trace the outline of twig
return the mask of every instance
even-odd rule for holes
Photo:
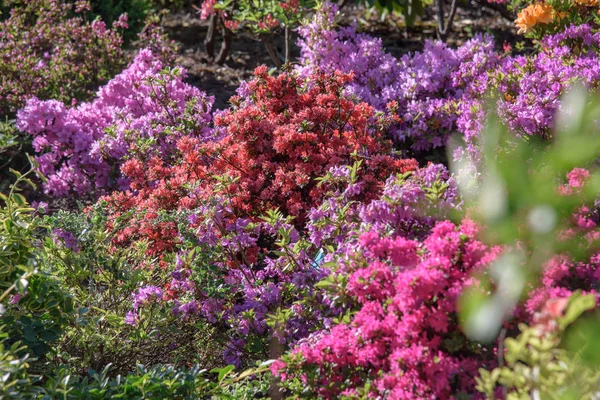
[[[453,22],[453,20],[456,14],[458,4],[458,0],[452,0],[451,7],[449,14],[447,19],[445,19],[444,12],[443,0],[436,0],[438,25],[437,34],[439,39],[445,42],[446,39],[451,29]]]
[[[281,68],[282,64],[276,50],[270,41],[270,38],[266,35],[261,35],[261,41],[264,43],[268,53],[271,59],[275,65],[278,69]]]
[[[214,59],[215,32],[217,21],[217,17],[215,14],[211,14],[209,21],[209,24],[207,34],[204,42],[206,54],[210,59]]]
[[[289,28],[286,24],[284,33],[285,35],[285,63],[288,63],[290,59],[290,33]]]
[[[221,19],[221,25],[223,32],[223,39],[220,51],[214,63],[220,64],[224,63],[229,53],[231,47],[232,39],[232,32],[226,27]]]

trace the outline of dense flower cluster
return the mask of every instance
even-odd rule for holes
[[[337,312],[351,316],[346,321],[314,333],[297,344],[292,351],[272,365],[271,371],[280,378],[282,386],[296,393],[300,392],[324,398],[372,396],[393,399],[434,398],[449,398],[458,394],[473,394],[475,382],[466,378],[483,366],[494,367],[497,357],[495,346],[471,346],[458,325],[457,298],[467,287],[478,288],[477,273],[487,274],[488,267],[502,252],[501,247],[490,247],[477,240],[479,227],[467,218],[458,226],[446,221],[429,224],[429,229],[398,223],[402,219],[388,211],[381,212],[379,221],[375,222],[365,211],[373,208],[381,210],[398,210],[388,198],[390,192],[410,193],[411,181],[404,182],[390,179],[382,197],[386,204],[382,208],[377,200],[363,207],[363,212],[345,213],[346,222],[355,233],[341,235],[339,226],[331,223],[318,226],[326,232],[337,232],[336,240],[330,241],[338,250],[331,259],[336,266],[326,285],[327,298],[341,299]],[[556,255],[544,267],[538,286],[528,294],[528,299],[513,312],[513,320],[505,325],[511,332],[514,321],[539,323],[543,311],[560,299],[567,298],[578,290],[598,296],[600,273],[597,254],[588,260],[576,262],[565,256]],[[591,233],[597,232],[598,210],[585,207],[574,215],[573,228]],[[568,174],[563,194],[571,194],[582,188],[589,176],[588,170],[577,168]],[[443,177],[438,166],[432,165],[424,175]],[[451,190],[444,196],[438,197],[439,206],[454,198]],[[406,221],[414,221],[415,216],[410,213],[400,213]],[[311,235],[321,241],[320,231],[313,230]],[[313,209],[316,216],[322,218],[322,212]],[[407,196],[406,205],[414,207]]]
[[[176,151],[176,142],[183,136],[210,139],[214,131],[208,127],[211,117],[212,98],[183,82],[185,71],[180,69],[164,70],[163,63],[148,50],[141,50],[130,66],[98,91],[96,99],[71,108],[57,100],[30,99],[18,115],[17,125],[22,131],[34,136],[33,147],[40,154],[36,159],[40,165],[40,171],[47,176],[46,191],[58,196],[65,196],[73,191],[82,194],[116,188],[126,189],[129,183],[120,173],[119,169],[127,154],[160,157],[167,161]]]
[[[413,150],[423,151],[445,145],[445,139],[459,127],[471,130],[478,122],[471,112],[471,108],[478,105],[487,87],[485,82],[478,78],[498,63],[499,57],[494,51],[491,37],[478,36],[455,50],[441,43],[427,41],[423,51],[397,59],[384,52],[381,40],[356,32],[355,26],[335,30],[336,6],[326,3],[313,21],[300,29],[301,64],[300,71],[304,75],[316,68],[328,71],[339,70],[347,73],[354,72],[354,78],[347,86],[347,92],[381,110],[390,101],[397,101],[400,120],[392,132],[394,139],[408,143]]]
[[[12,0],[4,3],[11,6],[10,16],[0,22],[0,116],[13,116],[16,112],[31,96],[68,102],[85,99],[91,95],[99,85],[103,84],[123,67],[125,59],[122,49],[122,38],[119,31],[127,26],[127,16],[123,15],[109,30],[101,20],[96,20],[90,23],[84,20],[83,13],[91,7],[87,1],[68,2],[60,0],[35,0],[24,2],[16,2]]]
[[[440,164],[431,164],[408,173],[392,175],[387,179],[380,197],[368,202],[356,201],[362,194],[362,183],[352,176],[352,168],[333,168],[325,178],[335,189],[326,195],[321,205],[311,209],[307,223],[308,239],[315,247],[323,249],[332,245],[336,254],[341,254],[354,243],[348,240],[352,233],[367,229],[372,229],[382,232],[400,232],[412,239],[426,237],[436,221],[449,216],[451,212],[460,208],[456,184],[446,168]],[[331,260],[333,255],[323,253],[323,260]]]
[[[299,223],[303,222],[305,212],[320,199],[325,188],[314,180],[326,173],[331,167],[349,165],[353,160],[364,159],[364,164],[360,172],[365,194],[376,194],[382,180],[394,171],[405,172],[416,168],[416,162],[409,160],[397,160],[388,155],[392,145],[383,138],[383,131],[387,123],[383,116],[376,115],[372,107],[364,103],[356,104],[342,95],[342,87],[351,80],[353,76],[335,72],[331,74],[315,73],[306,82],[292,74],[284,73],[277,77],[268,76],[265,66],[256,69],[256,78],[246,86],[246,99],[233,97],[233,108],[215,117],[215,126],[225,128],[225,138],[214,146],[215,161],[211,168],[216,173],[226,173],[239,179],[234,183],[235,192],[243,195],[238,198],[240,208],[247,212],[252,210],[277,207],[285,213],[296,217]]]
[[[596,88],[600,82],[600,69],[597,52],[600,47],[600,34],[593,31],[590,25],[572,25],[560,33],[545,37],[541,44],[542,50],[537,54],[529,57],[519,56],[505,58],[497,70],[491,73],[495,87],[503,94],[498,107],[499,114],[513,131],[530,135],[548,136],[553,127],[554,116],[560,107],[560,97],[572,85],[577,82],[591,89]]]
[[[337,398],[342,395],[351,396],[381,396],[392,399],[437,398],[448,398],[460,392],[471,393],[474,383],[471,377],[480,366],[493,361],[493,352],[485,349],[472,349],[460,332],[455,314],[456,301],[465,286],[472,284],[470,273],[486,266],[498,253],[498,249],[489,249],[474,238],[478,228],[468,220],[458,227],[449,222],[440,222],[432,230],[430,235],[422,242],[407,239],[402,236],[382,237],[374,230],[360,235],[358,252],[347,262],[339,273],[348,275],[346,294],[355,300],[358,306],[349,323],[336,325],[329,331],[314,335],[300,344],[290,356],[272,366],[272,371],[281,377],[284,385],[287,380],[298,379],[314,391],[313,395],[325,398]]]
[[[354,26],[336,30],[335,23],[336,7],[326,3],[312,22],[300,29],[301,62],[300,73],[307,74],[316,69],[354,72],[354,79],[346,85],[346,92],[380,109],[388,102],[397,101],[400,121],[390,130],[395,140],[408,143],[413,150],[422,151],[445,145],[450,134],[458,132],[464,136],[470,153],[476,158],[476,143],[485,122],[484,103],[485,94],[490,92],[499,98],[499,113],[510,128],[516,133],[547,137],[553,126],[554,116],[560,105],[560,96],[577,82],[594,89],[598,83],[598,35],[589,24],[573,25],[558,33],[544,38],[540,52],[532,56],[501,55],[494,52],[491,37],[476,37],[454,51],[441,43],[426,42],[423,51],[397,59],[384,52],[381,41],[356,32]]]

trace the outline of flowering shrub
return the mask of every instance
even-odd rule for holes
[[[414,150],[423,151],[444,145],[446,140],[457,128],[464,130],[480,128],[470,109],[478,105],[487,88],[486,83],[476,79],[498,63],[499,57],[494,52],[491,37],[476,37],[455,51],[442,43],[426,42],[423,52],[403,56],[399,61],[383,51],[381,40],[357,33],[353,26],[335,31],[336,6],[326,3],[312,22],[300,29],[301,63],[300,72],[305,75],[314,69],[339,70],[347,73],[354,72],[354,79],[347,84],[346,92],[381,110],[390,101],[397,101],[400,121],[391,132],[395,140],[405,142]],[[476,81],[476,85],[470,83]]]
[[[596,88],[600,81],[597,52],[600,48],[600,34],[594,33],[590,25],[572,25],[559,34],[545,37],[541,43],[542,50],[536,55],[529,57],[518,56],[504,59],[497,71],[489,73],[493,78],[493,84],[505,97],[500,99],[498,110],[501,116],[513,131],[530,135],[548,136],[554,125],[554,116],[560,107],[560,96],[576,81],[591,89]]]
[[[356,166],[344,168],[335,167],[322,179],[332,187],[325,195],[322,204],[311,209],[307,224],[308,240],[323,253],[323,260],[331,261],[334,255],[340,255],[355,243],[348,239],[356,232],[367,229],[372,229],[382,232],[392,232],[401,233],[412,239],[426,237],[437,220],[445,218],[460,207],[456,184],[446,168],[440,164],[431,164],[426,167],[402,174],[391,175],[386,181],[381,196],[369,202],[357,201],[364,196],[362,192],[363,186],[354,171]],[[333,248],[333,253],[327,249]]]
[[[441,43],[427,42],[422,52],[404,56],[399,60],[384,52],[381,41],[356,32],[354,27],[335,29],[336,6],[325,3],[312,22],[300,29],[301,63],[299,74],[305,75],[316,69],[354,72],[353,79],[345,86],[345,91],[381,110],[389,101],[397,101],[399,121],[390,129],[394,139],[416,151],[426,151],[445,145],[450,134],[460,132],[468,144],[468,154],[478,160],[476,148],[486,117],[484,111],[484,97],[488,91],[498,98],[498,110],[503,120],[515,133],[548,137],[554,123],[554,115],[560,107],[560,97],[573,85],[581,83],[593,90],[598,84],[597,65],[598,35],[589,24],[567,26],[563,32],[545,37],[541,43],[541,51],[531,56],[500,55],[494,52],[491,37],[476,37],[454,51]],[[462,158],[464,154],[456,153],[455,158]]]
[[[0,22],[0,100],[0,116],[14,116],[17,110],[25,104],[29,97],[34,96],[44,99],[54,99],[69,103],[88,98],[98,86],[106,82],[124,66],[125,58],[121,49],[122,41],[119,31],[127,27],[127,18],[124,14],[109,30],[101,20],[86,22],[81,14],[91,7],[87,1],[68,2],[60,0],[36,0],[24,2],[11,0],[7,4],[12,5],[9,17]]]
[[[475,384],[470,378],[481,364],[493,363],[493,352],[489,349],[472,347],[460,333],[457,320],[453,313],[456,301],[464,286],[471,284],[470,273],[483,267],[497,254],[497,250],[488,248],[474,238],[478,228],[471,222],[466,220],[458,227],[447,221],[437,224],[426,239],[421,243],[400,236],[380,237],[376,231],[367,232],[360,237],[360,247],[338,273],[347,276],[344,293],[356,302],[357,307],[349,322],[334,326],[330,331],[315,335],[296,347],[292,354],[272,366],[272,371],[280,376],[283,384],[297,390],[304,385],[314,391],[310,395],[328,398],[370,396],[382,396],[395,399],[428,398],[434,397],[447,398],[454,394],[471,392]]]
[[[345,252],[335,260],[338,266],[331,277],[316,286],[324,288],[329,297],[338,299],[345,316],[337,325],[314,334],[299,343],[293,350],[271,366],[272,373],[280,377],[282,386],[292,393],[328,398],[374,396],[393,399],[408,398],[450,397],[456,395],[471,395],[475,390],[475,382],[465,378],[483,365],[494,366],[497,358],[495,347],[475,345],[462,333],[456,311],[458,297],[468,288],[478,293],[481,282],[473,278],[473,273],[486,274],[491,263],[498,259],[501,247],[490,247],[475,239],[479,227],[469,220],[464,220],[459,228],[448,222],[440,222],[421,240],[409,240],[402,229],[379,228],[376,232],[366,225],[355,246],[351,235],[346,237]],[[595,255],[588,263],[573,264],[560,257],[552,259],[545,268],[541,280],[542,286],[531,293],[524,310],[518,310],[512,315],[521,321],[552,322],[543,318],[544,309],[579,288],[594,293],[598,282],[597,260]],[[490,375],[481,371],[485,385],[478,381],[478,389],[487,392],[490,398],[499,393],[489,382],[497,382],[499,374]],[[588,173],[584,170],[576,170],[569,174],[569,190],[581,189]],[[512,376],[500,378],[500,385],[520,387],[521,383],[519,376],[526,373],[518,364]],[[552,374],[553,380],[544,380],[539,387],[546,387],[562,380]],[[584,223],[576,217],[576,224],[585,229],[595,228],[594,222]],[[566,375],[575,369],[571,367],[555,373]],[[594,375],[588,375],[583,382],[589,386]],[[510,333],[515,326],[506,323],[506,328]],[[516,352],[523,347],[509,347],[510,351]],[[523,360],[537,359],[536,353]],[[597,294],[592,294],[592,308]]]
[[[387,122],[383,115],[376,115],[373,108],[364,103],[355,104],[341,94],[343,86],[350,81],[351,75],[318,73],[309,77],[306,82],[292,74],[284,73],[277,77],[267,76],[266,66],[256,69],[256,79],[247,85],[244,99],[234,96],[232,108],[215,117],[215,126],[225,128],[226,136],[211,149],[216,157],[211,169],[216,172],[227,173],[238,178],[235,184],[238,206],[246,212],[268,208],[278,208],[286,214],[297,217],[299,223],[303,222],[305,213],[322,195],[324,188],[316,183],[315,178],[322,176],[331,167],[351,164],[353,159],[365,159],[364,164],[360,171],[365,195],[376,194],[382,180],[393,171],[405,172],[416,168],[416,163],[411,160],[396,160],[389,156],[390,144],[382,138]]]
[[[341,96],[340,85],[349,78],[345,75],[329,76],[321,74],[313,77],[315,84],[305,90],[301,87],[302,81],[293,75],[283,74],[277,78],[267,76],[265,69],[257,70],[257,78],[248,84],[246,100],[234,98],[235,107],[215,116],[216,132],[225,136],[221,139],[204,143],[193,137],[182,137],[177,144],[179,162],[170,164],[158,157],[148,157],[144,166],[143,159],[135,158],[126,162],[122,169],[135,191],[114,195],[111,201],[119,213],[133,206],[153,212],[141,225],[128,228],[123,237],[131,236],[129,232],[141,232],[145,230],[145,223],[157,218],[159,210],[193,209],[200,205],[203,198],[211,199],[216,183],[221,187],[235,215],[256,217],[273,208],[295,217],[298,225],[304,220],[306,211],[317,202],[326,188],[315,180],[334,166],[350,165],[354,159],[365,159],[364,165],[358,172],[366,199],[373,198],[381,188],[381,181],[393,171],[404,172],[417,168],[414,160],[395,159],[388,155],[389,145],[381,136],[382,125],[376,126],[372,120],[376,117],[372,108],[363,103],[357,105]],[[163,234],[176,227],[166,223],[149,230],[145,236],[156,229],[163,231],[157,238],[161,244],[150,249],[158,254],[164,249],[173,249],[173,236]],[[229,177],[215,179],[216,175]]]
[[[596,300],[593,295],[582,296],[579,292],[567,297],[557,297],[547,302],[541,311],[535,314],[532,326],[520,325],[521,334],[515,339],[511,338],[505,339],[506,354],[505,352],[506,365],[490,371],[480,368],[480,377],[476,377],[477,389],[491,399],[497,398],[498,393],[505,391],[507,399],[530,398],[534,393],[544,397],[558,395],[571,395],[580,398],[592,398],[597,394],[600,371],[580,363],[577,356],[573,352],[559,347],[566,337],[565,332],[570,325],[577,321],[583,313],[596,307]],[[527,379],[535,375],[537,379]]]
[[[529,2],[515,1],[512,7],[518,9],[527,4],[529,5],[519,10],[515,24],[519,29],[518,33],[527,35],[536,38],[540,38],[547,34],[558,32],[572,24],[598,24],[600,20],[597,13],[598,3],[596,0],[572,0],[561,2],[547,1]]]
[[[96,100],[70,108],[56,100],[41,100],[33,97],[18,114],[17,127],[27,133],[34,136],[33,147],[40,154],[36,159],[40,165],[39,170],[49,179],[44,187],[46,191],[58,196],[64,196],[73,192],[84,194],[92,192],[101,193],[105,190],[128,187],[128,182],[120,173],[119,169],[127,154],[139,154],[145,157],[157,156],[168,162],[175,155],[177,139],[185,135],[209,140],[213,132],[207,126],[211,119],[210,111],[212,99],[184,82],[185,71],[180,69],[163,69],[163,63],[148,50],[141,50],[130,66],[98,91]]]

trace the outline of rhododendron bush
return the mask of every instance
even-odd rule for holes
[[[357,32],[355,27],[336,28],[336,6],[326,4],[309,24],[300,29],[301,65],[298,72],[305,74],[315,70],[354,72],[354,79],[346,85],[346,92],[380,109],[388,102],[397,101],[399,121],[391,128],[391,136],[402,146],[420,152],[445,145],[451,134],[459,131],[470,145],[467,151],[477,158],[476,144],[483,126],[486,93],[497,97],[499,111],[505,123],[517,134],[547,136],[553,126],[554,116],[560,105],[560,96],[578,82],[594,89],[598,84],[598,35],[593,24],[567,25],[563,31],[546,37],[541,41],[539,53],[528,56],[495,53],[491,36],[480,36],[473,38],[457,49],[452,49],[441,43],[427,42],[422,52],[404,55],[399,61],[384,52],[381,40]]]
[[[457,47],[428,40],[420,50],[397,58],[386,52],[382,40],[360,32],[357,25],[337,26],[337,7],[325,2],[299,29],[300,62],[272,70],[263,65],[238,87],[227,108],[214,111],[212,94],[190,85],[185,69],[172,66],[162,33],[147,33],[155,44],[136,52],[128,66],[86,87],[86,93],[41,91],[10,97],[17,119],[14,129],[31,137],[34,153],[29,172],[12,171],[17,181],[0,198],[0,397],[49,398],[163,398],[534,399],[553,394],[592,399],[600,395],[597,335],[600,270],[600,216],[599,127],[600,40],[590,4],[538,3],[516,21],[519,28],[540,39],[523,55],[506,46],[499,52],[492,36],[476,35]],[[219,2],[205,1],[202,12],[221,16],[232,30],[246,4],[231,18]],[[121,40],[98,20],[89,25],[76,15],[73,21],[101,35]],[[283,22],[266,18],[250,22],[267,33]],[[27,203],[25,184],[37,191],[37,178],[42,183],[35,202]],[[76,208],[63,206],[70,197],[85,201]],[[289,14],[297,4],[288,2],[275,5]],[[84,12],[89,3],[78,1],[74,12]]]
[[[584,248],[597,249],[596,238],[595,206],[575,207],[575,213],[562,224],[556,221],[550,226],[537,225],[551,221],[530,221],[532,233],[518,233],[521,251],[532,245],[531,263],[542,262],[551,244],[546,234],[563,231],[554,246],[571,239],[564,253],[547,259],[540,274],[540,284],[529,293],[526,301],[519,304],[523,279],[517,271],[529,269],[525,257],[514,260],[517,250],[510,247],[515,239],[509,220],[514,215],[522,215],[520,208],[541,212],[541,208],[522,203],[518,196],[531,202],[544,186],[538,182],[517,196],[510,193],[517,185],[507,189],[515,210],[487,222],[485,215],[491,211],[473,209],[473,216],[483,212],[488,232],[470,219],[463,219],[459,226],[447,221],[437,222],[417,241],[399,225],[377,225],[363,224],[357,235],[349,236],[335,259],[333,274],[320,284],[331,298],[342,298],[346,317],[330,328],[313,334],[298,343],[292,351],[271,366],[272,373],[280,377],[282,387],[307,396],[328,398],[372,396],[397,399],[428,398],[450,398],[457,395],[471,395],[476,392],[473,380],[464,378],[479,374],[477,370],[495,367],[499,356],[496,338],[501,328],[505,334],[516,331],[516,322],[540,322],[547,304],[568,299],[575,289],[590,295],[591,308],[595,307],[600,276],[596,253],[586,261],[574,261],[568,253],[582,239]],[[592,178],[589,171],[577,168],[569,172],[565,186],[551,185],[545,189],[557,191],[556,199],[544,205],[571,208],[589,195],[582,192]],[[499,164],[487,162],[503,170],[508,166],[504,161],[512,160],[510,170],[527,168],[553,153],[552,149],[542,156],[528,155],[522,165],[515,158],[515,150],[498,157]],[[580,154],[562,155],[564,166],[582,159]],[[493,233],[500,235],[493,240],[504,246],[493,246],[481,241]],[[542,180],[553,174],[555,166],[546,168]],[[546,323],[562,316],[561,308]],[[598,146],[598,141],[589,140],[587,146]],[[531,175],[532,182],[537,175],[525,172],[520,177]],[[509,302],[516,289],[516,302]],[[486,389],[492,397],[497,391]],[[496,225],[504,229],[493,230]]]
[[[196,137],[207,140],[213,136],[213,130],[207,126],[212,118],[210,113],[212,99],[182,81],[186,71],[179,69],[167,70],[160,59],[147,50],[142,50],[133,61],[131,65],[98,91],[96,100],[70,107],[56,100],[41,100],[35,97],[30,99],[18,115],[17,128],[34,136],[33,147],[40,154],[37,158],[41,172],[49,178],[44,188],[53,195],[63,196],[73,192],[83,194],[117,188],[126,189],[129,182],[120,174],[120,166],[128,155],[138,153],[145,157],[158,156],[168,162],[176,150],[176,143],[181,136]]]
[[[16,112],[31,96],[68,102],[85,99],[100,85],[104,83],[122,68],[125,60],[122,48],[122,38],[119,30],[127,27],[127,16],[123,15],[114,25],[112,29],[108,29],[104,21],[96,20],[91,23],[84,20],[83,13],[91,7],[88,1],[69,2],[54,0],[38,0],[23,2],[12,0],[7,2],[7,6],[14,5],[8,18],[0,22],[0,56],[2,60],[0,67],[0,116],[13,116]]]
[[[272,370],[281,375],[284,384],[290,379],[295,378],[315,391],[311,396],[334,398],[343,395],[351,397],[365,395],[370,392],[395,398],[447,398],[454,394],[472,392],[474,383],[471,378],[479,368],[494,361],[492,349],[474,347],[462,336],[454,313],[457,300],[465,285],[474,284],[470,277],[471,273],[486,266],[498,253],[474,239],[478,227],[466,220],[459,228],[449,222],[441,222],[433,228],[430,235],[422,243],[399,236],[382,238],[373,230],[360,236],[356,256],[349,255],[339,273],[347,276],[346,295],[356,300],[358,307],[349,324],[341,324],[320,335],[314,335],[296,348],[290,358],[273,364]]]

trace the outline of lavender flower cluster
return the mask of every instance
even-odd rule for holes
[[[148,50],[141,50],[131,65],[98,91],[95,99],[72,108],[57,100],[41,100],[33,96],[18,114],[17,127],[22,131],[34,136],[33,147],[38,154],[36,158],[40,171],[48,180],[44,187],[47,192],[57,196],[64,196],[73,192],[81,194],[92,192],[101,193],[105,190],[128,188],[129,182],[120,174],[120,166],[131,153],[145,154],[147,158],[156,155],[167,160],[176,151],[175,144],[184,134],[209,140],[214,131],[208,126],[212,119],[211,110],[213,99],[196,88],[184,83],[185,69],[166,69],[160,59]]]
[[[355,26],[336,28],[335,20],[337,9],[335,5],[325,3],[313,21],[300,28],[301,65],[297,68],[300,74],[306,75],[315,70],[354,72],[354,79],[347,85],[346,92],[382,110],[390,101],[397,102],[400,121],[392,130],[392,136],[398,143],[405,143],[414,151],[421,152],[444,146],[452,133],[460,133],[467,143],[469,155],[477,159],[476,143],[485,122],[484,105],[487,92],[498,99],[498,112],[508,127],[518,135],[533,135],[548,137],[554,123],[554,116],[560,105],[560,97],[577,82],[593,90],[600,82],[598,54],[600,48],[599,33],[595,33],[590,25],[573,25],[556,34],[545,37],[540,45],[540,51],[528,56],[495,53],[493,39],[489,36],[477,36],[455,50],[439,42],[426,42],[423,50],[397,59],[385,52],[381,40],[357,32]],[[465,154],[459,152],[455,155],[460,158]]]

